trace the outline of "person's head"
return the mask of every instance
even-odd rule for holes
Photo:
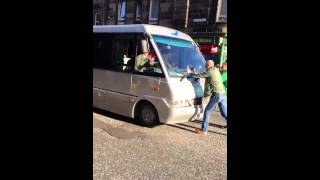
[[[227,69],[227,62],[225,62],[222,66],[222,71],[226,71]]]
[[[214,61],[212,60],[208,60],[207,63],[207,68],[211,68],[214,67]]]

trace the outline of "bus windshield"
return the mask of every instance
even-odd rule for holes
[[[155,35],[152,36],[156,43],[159,50],[161,54],[162,59],[163,59],[167,69],[170,77],[181,77],[186,74],[186,69],[189,68],[193,69],[196,72],[202,72],[206,71],[205,61],[195,43],[189,41],[173,38]]]

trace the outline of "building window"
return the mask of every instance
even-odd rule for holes
[[[141,16],[142,10],[141,12],[142,8],[141,10],[142,5],[140,0],[137,1],[136,12],[136,21],[141,21]]]
[[[102,23],[102,17],[100,12],[96,12],[94,15],[94,25],[101,25]]]
[[[120,0],[118,3],[118,24],[124,24],[126,13],[126,1],[124,0]]]
[[[159,10],[159,0],[150,0],[150,6],[149,21],[150,24],[158,24]]]

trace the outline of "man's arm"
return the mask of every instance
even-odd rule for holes
[[[208,72],[204,72],[200,73],[190,72],[192,73],[188,73],[187,76],[187,77],[200,78],[204,78],[209,77],[209,73]]]

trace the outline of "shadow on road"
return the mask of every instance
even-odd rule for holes
[[[93,112],[98,114],[101,115],[117,120],[128,123],[143,127],[150,128],[156,127],[158,125],[152,126],[144,126],[138,121],[132,118],[131,118],[124,116],[119,115],[111,112],[100,109],[93,107]]]
[[[178,126],[174,124],[166,124],[164,125],[168,126],[180,129],[194,133],[195,133],[195,131],[182,127]]]
[[[180,123],[175,124],[177,125],[173,124],[167,124],[165,125],[180,129],[194,133],[195,133],[195,129],[199,127],[196,127]],[[227,136],[227,134],[213,131],[209,130],[207,131],[210,133],[212,133],[222,135]],[[192,130],[185,128],[186,127],[194,129]],[[185,127],[181,127],[181,126],[185,126]]]
[[[101,115],[117,120],[122,121],[124,122],[133,124],[141,126],[137,121],[132,118],[127,117],[116,114],[111,112],[96,108],[93,107],[93,112],[98,114]]]
[[[96,108],[93,107],[93,112],[98,114],[104,116],[117,120],[128,123],[143,127],[146,127],[144,126],[143,126],[136,120],[135,119],[123,116],[107,111]],[[159,124],[154,126],[148,127],[146,128],[153,128],[160,125],[165,125],[177,128],[188,131],[194,133],[195,133],[194,129],[198,127],[196,127],[180,123],[176,123],[178,124]],[[211,126],[219,128],[224,128],[224,126],[210,123],[210,127]],[[210,131],[207,132],[209,132],[226,136],[227,134],[217,132],[208,130]],[[196,120],[191,122],[201,124],[202,122],[203,121]],[[180,126],[183,126],[191,128],[194,130],[191,130]]]
[[[224,128],[226,127],[218,124],[209,123],[209,125],[215,127],[220,128]],[[192,121],[192,122],[200,124],[202,124],[203,121],[197,120],[196,120]]]

